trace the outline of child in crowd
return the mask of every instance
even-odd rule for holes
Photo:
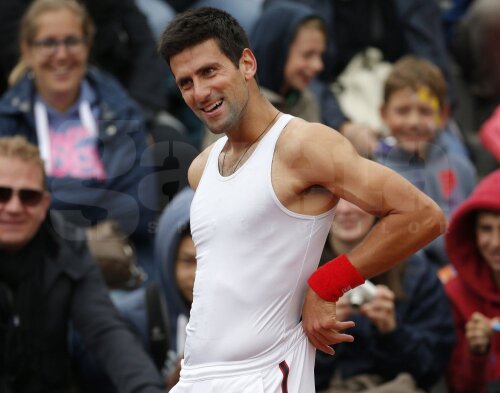
[[[257,76],[262,90],[274,105],[283,112],[298,116],[310,121],[317,122],[321,121],[320,107],[315,97],[308,89],[309,84],[324,68],[323,58],[326,48],[327,37],[326,23],[318,13],[308,6],[289,2],[278,2],[265,8],[256,23],[250,37],[251,45],[258,62]]]
[[[416,393],[433,386],[443,376],[454,342],[453,322],[450,306],[441,283],[437,277],[435,268],[420,254],[416,254],[386,272],[370,279],[376,286],[375,292],[369,291],[362,286],[347,293],[336,303],[337,319],[355,321],[355,326],[345,332],[354,336],[356,341],[347,345],[339,344],[335,346],[336,354],[332,357],[319,351],[316,355],[315,377],[317,390],[326,393],[376,392]],[[377,218],[344,200],[340,200],[337,206],[334,221],[322,255],[322,262],[353,249],[370,231]]]
[[[490,390],[488,385],[492,385],[500,379],[500,338],[498,334],[500,328],[500,170],[496,170],[481,181],[471,196],[460,206],[452,217],[446,237],[446,247],[451,262],[457,274],[445,284],[447,294],[451,300],[458,340],[452,355],[448,371],[448,383],[451,393],[472,393],[497,392],[499,388]]]
[[[385,83],[381,116],[391,136],[380,143],[375,154],[375,160],[389,167],[405,177],[434,200],[441,207],[448,218],[459,204],[470,194],[476,183],[476,172],[472,163],[467,157],[452,150],[446,142],[442,129],[446,122],[448,113],[446,102],[446,82],[439,68],[428,61],[414,56],[406,56],[395,63]],[[431,261],[440,266],[448,263],[444,248],[443,237],[439,237],[425,248],[426,253]]]

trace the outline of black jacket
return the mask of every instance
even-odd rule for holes
[[[49,234],[48,250],[44,259],[43,290],[46,297],[46,308],[42,334],[45,340],[42,356],[42,374],[46,382],[43,392],[68,392],[72,383],[70,354],[68,348],[68,330],[70,321],[84,338],[89,349],[94,352],[120,392],[162,393],[162,381],[155,367],[112,304],[107,289],[96,264],[89,253],[86,245],[84,232],[65,222],[56,212],[51,214],[44,224]]]

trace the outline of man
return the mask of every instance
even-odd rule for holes
[[[180,381],[173,392],[293,392],[314,393],[314,347],[333,355],[331,344],[354,340],[338,331],[353,326],[351,321],[340,322],[335,319],[335,302],[341,294],[410,255],[440,234],[445,226],[443,214],[434,202],[392,171],[360,157],[350,143],[335,131],[327,127],[282,114],[264,98],[255,79],[257,64],[243,29],[229,14],[213,8],[199,8],[180,13],[166,28],[159,46],[159,52],[169,65],[186,103],[214,134],[226,134],[193,161],[189,171],[189,182],[196,191],[191,208],[191,229],[197,257],[197,271]],[[342,255],[315,272],[333,216],[335,206],[339,198],[343,198],[380,217],[378,224],[360,245],[347,255]]]
[[[46,215],[50,204],[50,197],[45,187],[44,167],[37,148],[20,136],[0,138],[0,369],[0,392],[68,392],[72,385],[70,370],[70,355],[68,349],[68,327],[70,320],[85,339],[89,348],[94,351],[120,392],[162,392],[162,381],[155,367],[121,319],[111,303],[102,277],[86,246],[85,237],[77,229],[64,222],[60,216],[52,214],[50,218]]]

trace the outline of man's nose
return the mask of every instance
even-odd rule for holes
[[[197,102],[202,102],[207,99],[210,95],[211,90],[208,84],[200,81],[196,81],[198,82],[194,82],[193,91],[194,97]]]

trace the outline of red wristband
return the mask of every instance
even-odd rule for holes
[[[313,290],[324,300],[332,302],[336,302],[344,293],[364,283],[365,279],[351,263],[345,254],[342,254],[322,266],[313,273],[308,280],[309,287]]]

